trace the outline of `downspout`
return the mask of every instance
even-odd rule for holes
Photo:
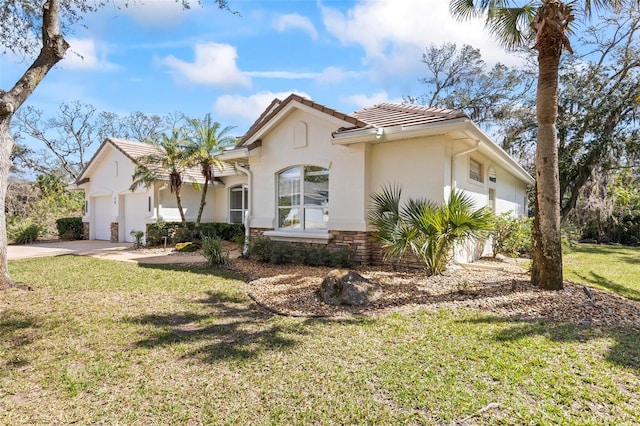
[[[250,222],[252,218],[252,200],[253,196],[252,181],[253,176],[251,170],[243,167],[236,162],[235,164],[235,168],[246,174],[248,178],[248,189],[249,193],[247,211],[247,216],[245,219],[245,236],[244,243],[242,251],[242,256],[247,256],[249,252],[250,226]]]
[[[470,153],[475,151],[479,149],[480,144],[480,140],[476,140],[475,145],[471,148],[464,150],[454,154],[453,153],[451,157],[450,180],[450,187],[452,191],[456,189],[456,181],[454,177],[455,175],[455,160],[459,157]]]

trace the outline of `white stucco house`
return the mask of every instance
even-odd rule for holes
[[[99,240],[109,240],[113,242],[133,242],[134,238],[130,234],[132,230],[146,231],[146,224],[160,221],[180,221],[175,195],[170,192],[167,182],[159,182],[149,187],[139,186],[133,193],[130,189],[137,159],[154,153],[158,148],[148,144],[111,138],[107,138],[99,147],[94,155],[77,179],[76,186],[85,192],[85,213],[83,218],[85,238]],[[214,175],[220,177],[209,187],[206,206],[203,212],[202,222],[226,222],[230,219],[224,212],[228,202],[226,189],[221,189],[223,178],[229,185],[236,181],[241,188],[247,176],[229,167],[223,169],[217,168]],[[183,207],[187,220],[195,221],[200,203],[201,192],[195,189],[193,183],[203,184],[203,178],[198,167],[187,170],[181,192]]]
[[[244,223],[248,236],[349,248],[355,252],[355,261],[372,262],[379,260],[379,251],[371,241],[367,217],[371,194],[390,184],[399,184],[406,198],[428,198],[441,203],[453,188],[463,190],[475,199],[477,206],[489,205],[498,213],[513,211],[514,216],[527,213],[527,187],[534,184],[533,178],[464,114],[457,111],[382,103],[347,115],[294,94],[283,100],[275,99],[234,147],[218,157],[230,166],[216,173],[219,183],[213,190],[205,211],[207,220]],[[160,185],[132,193],[128,190],[136,156],[141,144],[107,139],[77,182],[86,192],[88,212],[84,219],[88,223],[90,239],[113,238],[112,224],[117,223],[118,239],[126,242],[131,226],[141,228],[145,222],[177,219],[171,193]],[[456,254],[457,261],[472,261],[483,249],[476,247],[460,247]],[[187,207],[187,215],[193,217],[198,204]],[[185,200],[199,199],[198,194],[185,195]]]

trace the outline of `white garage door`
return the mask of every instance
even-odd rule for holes
[[[95,197],[93,205],[94,207],[94,221],[93,225],[95,228],[95,240],[110,240],[110,226],[112,218],[111,211],[112,213],[112,200],[111,196],[107,196],[103,197]]]
[[[124,196],[125,209],[124,226],[124,234],[126,242],[135,242],[135,238],[129,234],[133,230],[146,232],[146,223],[145,218],[149,215],[148,208],[148,195],[135,195],[133,194]]]

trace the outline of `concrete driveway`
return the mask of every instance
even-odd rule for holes
[[[113,243],[105,241],[91,240],[84,240],[80,241],[61,241],[20,245],[8,245],[8,260],[14,260],[48,256],[69,255],[67,254],[97,257],[112,260],[150,264],[170,264],[191,263],[205,261],[204,257],[194,254],[184,255],[177,253],[172,253],[171,249],[163,250],[132,250],[132,243]]]

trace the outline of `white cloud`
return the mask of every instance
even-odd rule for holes
[[[314,25],[308,18],[298,14],[286,14],[280,16],[276,19],[275,19],[273,24],[275,29],[280,32],[283,32],[289,30],[301,30],[309,34],[310,37],[315,40],[318,38],[318,33]]]
[[[445,42],[452,42],[459,45],[468,44],[480,49],[484,59],[491,65],[500,62],[512,65],[523,63],[514,55],[504,51],[484,28],[484,23],[481,19],[459,22],[450,15],[448,1],[440,0],[357,0],[356,5],[344,12],[334,8],[320,4],[324,24],[327,30],[344,45],[359,45],[365,50],[364,63],[382,79],[390,78],[397,72],[415,72],[421,69],[420,58],[427,45],[432,44],[440,45]]]
[[[321,74],[316,72],[305,72],[283,71],[248,71],[244,74],[251,77],[267,78],[282,79],[313,79],[317,78],[321,76]]]
[[[317,78],[317,82],[323,84],[335,84],[340,83],[347,79],[360,77],[368,73],[360,71],[346,71],[339,67],[331,66],[324,69],[321,74],[319,74]]]
[[[180,2],[169,0],[148,0],[142,1],[130,2],[122,11],[129,16],[139,25],[149,28],[161,28],[174,27],[181,24],[189,11],[185,10]],[[192,7],[199,7],[196,1],[191,0],[189,3]]]
[[[118,68],[115,64],[109,63],[106,59],[106,55],[102,46],[98,46],[94,39],[86,39],[68,38],[67,40],[70,46],[65,55],[65,57],[61,64],[64,68],[70,69],[93,70],[99,70],[108,71]]]
[[[214,111],[216,116],[224,118],[225,121],[237,125],[240,131],[246,131],[253,122],[259,117],[275,98],[283,100],[292,93],[294,93],[306,98],[310,98],[310,96],[303,92],[294,90],[291,92],[278,92],[262,91],[249,96],[233,95],[224,95],[218,98],[214,104]]]
[[[237,55],[236,48],[227,44],[220,44],[211,42],[204,44],[196,44],[194,62],[188,62],[178,59],[172,55],[159,60],[160,63],[169,67],[178,79],[185,79],[194,83],[207,84],[215,86],[227,88],[236,87],[247,87],[251,86],[251,79],[239,70],[236,64]]]
[[[381,103],[401,103],[403,99],[389,99],[387,91],[381,91],[371,95],[359,94],[352,95],[348,96],[340,97],[341,102],[355,105],[358,108],[363,108],[372,106]]]

